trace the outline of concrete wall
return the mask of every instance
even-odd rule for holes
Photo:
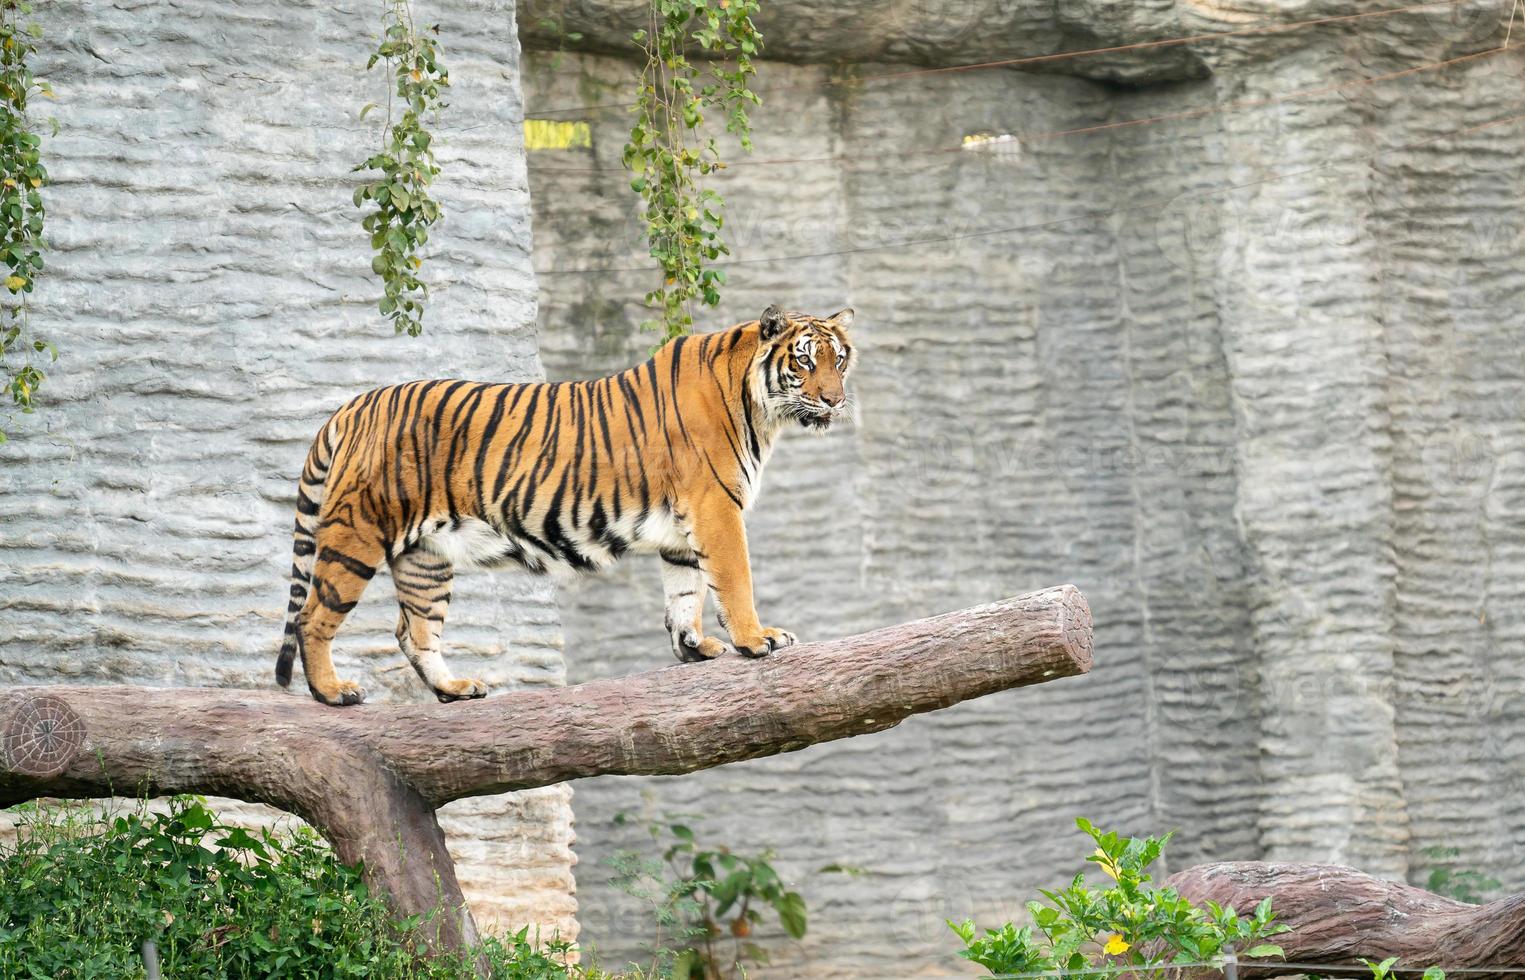
[[[641,828],[612,821],[618,810],[704,813],[701,835],[742,850],[772,846],[811,906],[811,934],[800,944],[768,931],[778,976],[900,976],[960,971],[942,917],[1009,918],[1034,891],[1083,870],[1074,815],[1131,832],[1177,830],[1170,865],[1238,858],[1331,860],[1422,883],[1437,863],[1480,869],[1522,888],[1525,658],[1525,442],[1521,300],[1525,129],[1519,109],[1520,53],[1493,54],[1365,84],[1350,83],[1481,52],[1502,43],[1505,4],[1336,24],[1192,45],[1192,58],[1158,65],[1163,84],[1127,88],[1096,78],[986,70],[846,84],[905,64],[763,65],[755,153],[719,176],[735,260],[715,327],[754,317],[770,302],[825,313],[850,304],[858,310],[860,426],[819,439],[793,433],[780,444],[750,523],[762,616],[812,639],[833,636],[1073,580],[1091,598],[1098,630],[1095,674],[915,718],[891,732],[677,779],[598,779],[578,786],[579,888],[585,939],[616,960],[651,935],[646,915],[605,883],[613,851],[650,846]],[[543,353],[551,377],[590,376],[639,361],[653,341],[635,329],[654,272],[617,270],[650,265],[619,156],[629,118],[618,110],[552,113],[592,124],[592,149],[530,153]],[[667,662],[655,564],[635,562],[563,596],[571,679],[622,674]],[[1276,5],[1066,3],[1098,42],[1240,29],[1277,20]],[[618,56],[571,51],[531,53],[525,78],[528,113],[623,101],[633,67]],[[557,45],[557,31],[590,31],[607,51],[620,43],[578,12],[620,5],[532,3],[525,9],[526,43]],[[970,28],[1013,57],[1083,46],[1074,34],[1023,33],[1010,4]],[[1022,133],[1021,153],[1002,156],[954,149],[972,132]],[[788,57],[828,57],[830,41],[783,39]],[[842,31],[843,43],[894,52],[894,41]],[[1302,4],[1299,19],[1351,12],[1334,4]],[[1150,125],[1046,135],[1159,115]],[[864,867],[861,877],[817,873],[828,862]],[[1159,14],[1148,26],[1116,16],[1125,8]]]
[[[424,338],[395,338],[374,309],[379,290],[351,196],[351,167],[379,143],[378,120],[356,121],[360,105],[386,97],[382,71],[363,72],[377,11],[370,3],[48,4],[41,69],[58,91],[59,136],[48,141],[50,266],[36,293],[35,325],[62,350],[38,414],[12,423],[0,473],[0,681],[15,684],[103,682],[270,687],[286,598],[295,483],[308,442],[330,410],[371,386],[422,376],[539,377],[514,4],[450,2],[429,5],[442,26],[454,94],[438,125],[445,174],[437,188],[447,216],[434,238],[424,276],[435,286]],[[450,806],[445,820],[468,894],[485,924],[538,924],[572,934],[570,790],[554,788]],[[479,574],[461,578],[447,634],[454,666],[502,688],[563,683],[560,623],[550,586],[524,577]],[[374,584],[335,645],[341,672],[363,678],[373,697],[411,700],[426,695],[394,644],[395,603],[384,574]],[[250,820],[265,814],[230,806]]]

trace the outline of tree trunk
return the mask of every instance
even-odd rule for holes
[[[1525,893],[1480,906],[1465,904],[1405,884],[1381,880],[1346,867],[1311,864],[1242,862],[1200,865],[1172,875],[1167,882],[1195,904],[1211,900],[1246,914],[1268,895],[1277,919],[1293,930],[1272,939],[1285,950],[1285,965],[1261,961],[1252,966],[1240,963],[1240,977],[1264,977],[1310,973],[1371,976],[1359,959],[1379,961],[1395,956],[1401,958],[1397,968],[1419,972],[1432,965],[1451,970],[1485,967],[1525,968]],[[1509,973],[1468,973],[1464,980],[1514,980]]]
[[[476,938],[434,811],[449,801],[603,774],[677,774],[798,749],[812,744],[887,729],[906,717],[1003,690],[1087,672],[1092,662],[1090,609],[1075,586],[1064,586],[835,641],[800,645],[755,661],[736,658],[673,666],[625,678],[451,704],[325,707],[303,696],[227,689],[152,689],[118,686],[8,688],[0,696],[0,807],[39,797],[83,798],[192,792],[266,803],[299,815],[326,836],[342,861],[364,863],[367,875],[403,916],[440,911],[431,941],[458,949]]]

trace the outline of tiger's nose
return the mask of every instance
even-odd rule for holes
[[[820,396],[821,401],[829,407],[834,408],[838,406],[844,401],[845,395],[843,392],[830,393],[826,392],[822,392]]]

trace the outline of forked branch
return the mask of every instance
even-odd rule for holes
[[[301,816],[326,836],[344,861],[363,861],[371,878],[406,916],[441,908],[435,939],[453,947],[475,938],[434,811],[448,801],[604,774],[679,774],[882,730],[910,716],[1007,689],[1085,673],[1092,663],[1090,609],[1075,586],[1065,586],[829,642],[803,644],[754,662],[737,658],[673,666],[624,678],[445,705],[365,705],[334,709],[282,692],[106,686],[9,688],[0,693],[0,807],[39,797],[94,798],[118,792],[153,796],[193,792],[267,803]]]

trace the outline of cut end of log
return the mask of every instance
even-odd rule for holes
[[[1093,666],[1094,642],[1092,615],[1085,597],[1075,585],[1067,584],[1058,588],[1063,595],[1061,606],[1061,629],[1065,649],[1075,661],[1078,673],[1088,673]]]
[[[43,778],[55,776],[66,770],[79,754],[84,743],[85,727],[78,714],[64,701],[56,697],[43,695],[25,698],[14,710],[0,734],[0,762],[10,771],[29,776]]]

